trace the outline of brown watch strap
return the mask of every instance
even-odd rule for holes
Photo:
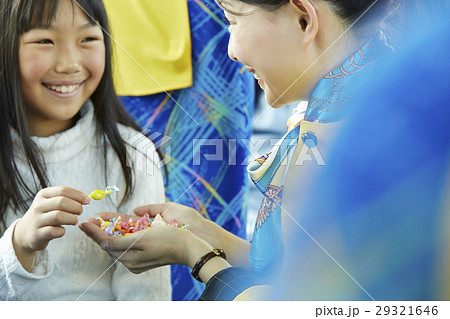
[[[191,275],[197,280],[201,282],[203,281],[199,278],[199,272],[202,267],[206,262],[215,257],[220,257],[226,259],[226,255],[223,249],[212,249],[210,252],[200,258],[196,263],[192,269]]]

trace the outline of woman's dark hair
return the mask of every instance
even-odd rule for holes
[[[1,154],[0,167],[0,234],[2,228],[6,227],[4,215],[9,204],[17,212],[25,213],[28,209],[26,199],[35,196],[38,188],[47,188],[49,183],[46,173],[45,164],[39,150],[30,137],[27,124],[28,118],[27,107],[24,102],[21,89],[18,53],[19,49],[19,39],[22,34],[38,26],[49,26],[56,16],[59,0],[0,0],[0,47],[0,150]],[[101,0],[71,0],[73,8],[80,6],[87,16],[95,21],[103,30],[105,49],[105,69],[99,85],[90,98],[94,106],[94,112],[98,128],[98,135],[103,141],[103,156],[105,164],[105,179],[107,170],[106,166],[107,142],[111,145],[120,162],[126,184],[126,188],[121,204],[128,200],[132,193],[134,181],[132,170],[127,164],[127,155],[126,144],[119,133],[117,123],[133,128],[138,132],[142,130],[127,113],[116,96],[113,84],[111,61],[111,45],[106,11]],[[36,185],[27,185],[19,174],[13,151],[13,144],[10,129],[15,129],[20,137],[27,160],[30,171],[34,173]]]
[[[387,25],[384,25],[396,11],[398,6],[398,0],[321,0],[328,3],[337,15],[349,26],[354,26],[354,29],[358,35],[365,37],[375,31],[387,31]],[[290,0],[238,0],[240,1],[268,11],[275,11],[284,5],[290,2]],[[221,8],[232,13],[221,0],[215,0]]]

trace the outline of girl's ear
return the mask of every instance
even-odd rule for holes
[[[297,8],[298,12],[298,22],[299,26],[304,33],[305,37],[305,43],[308,44],[312,42],[316,37],[319,27],[317,11],[314,5],[312,0],[290,0],[291,3]]]

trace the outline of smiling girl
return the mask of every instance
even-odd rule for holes
[[[0,260],[0,300],[170,300],[171,287],[168,268],[157,269],[153,274],[133,275],[93,244],[75,227],[81,214],[88,217],[101,210],[127,210],[149,200],[155,203],[165,202],[161,170],[155,168],[159,157],[149,139],[145,149],[132,149],[148,156],[147,165],[155,165],[154,174],[133,173],[126,140],[146,138],[139,133],[140,129],[124,111],[115,94],[111,74],[111,57],[106,14],[101,0],[59,0],[45,1],[23,0],[0,0],[0,26],[3,31],[0,40],[0,100],[2,120],[0,139],[0,215],[1,219]],[[86,207],[90,198],[85,194],[107,185],[117,185],[124,190],[122,198],[111,197]]]

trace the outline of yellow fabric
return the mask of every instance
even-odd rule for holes
[[[191,41],[187,0],[106,0],[104,2],[110,22],[113,50],[113,72],[116,90],[118,95],[132,95],[136,96],[147,95],[192,86]]]
[[[237,296],[233,301],[257,301],[272,300],[274,291],[275,291],[273,286],[265,285],[260,285],[258,286],[254,286],[247,289]]]

